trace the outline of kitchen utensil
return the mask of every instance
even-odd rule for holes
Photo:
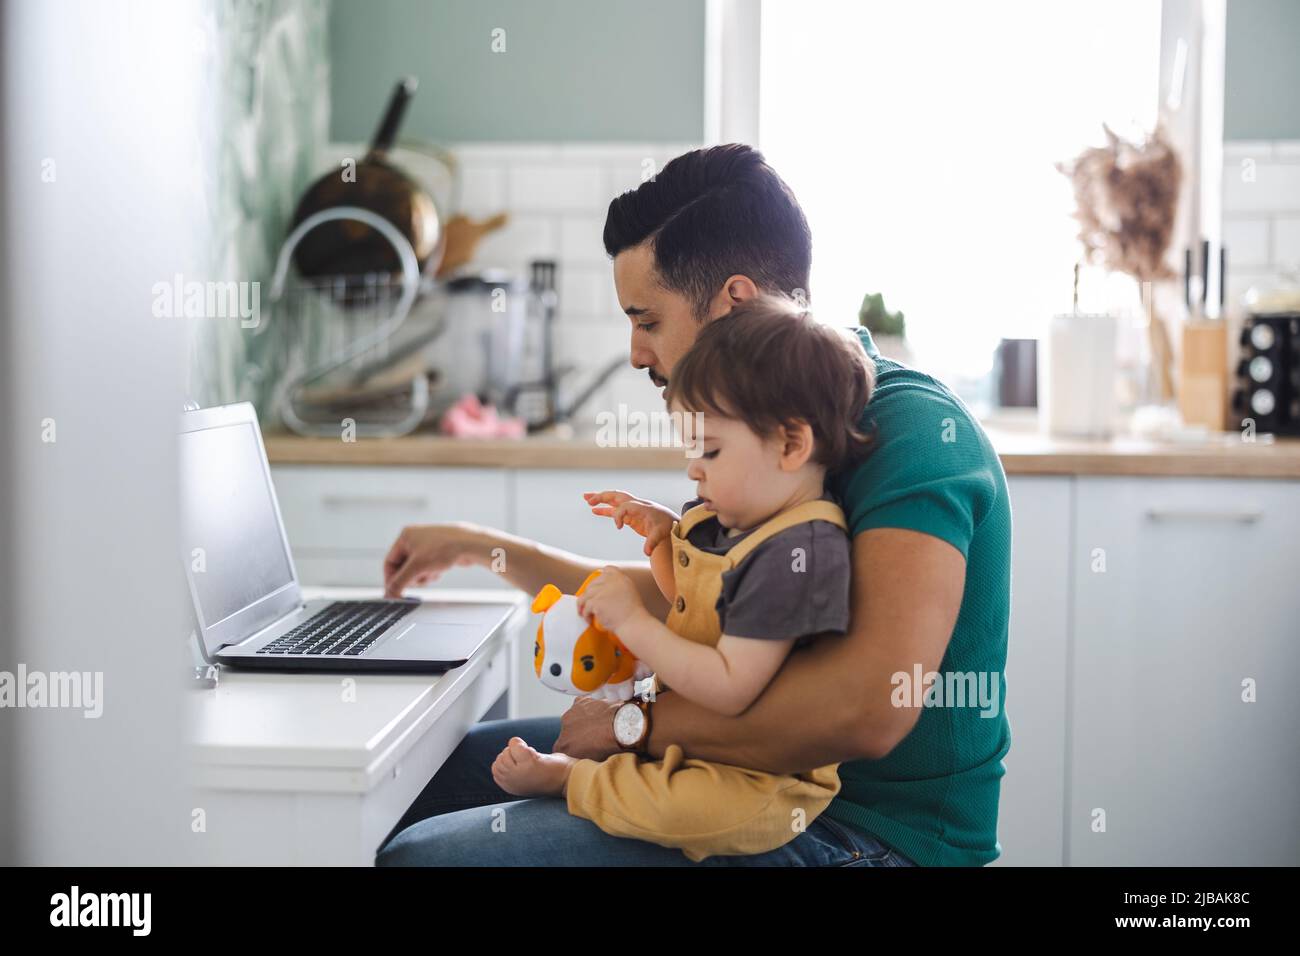
[[[1105,438],[1112,436],[1117,403],[1117,319],[1112,315],[1074,313],[1053,316],[1039,354],[1038,370],[1040,426],[1051,435],[1064,437]]]
[[[323,210],[308,217],[293,230],[280,249],[269,299],[275,322],[290,322],[299,365],[307,364],[307,370],[287,378],[278,397],[280,414],[289,429],[304,435],[339,435],[342,418],[355,418],[355,434],[362,437],[403,435],[423,422],[429,401],[429,380],[421,363],[411,369],[408,403],[393,414],[372,418],[355,414],[338,414],[347,404],[335,394],[326,406],[309,411],[304,396],[309,386],[320,386],[330,377],[369,352],[384,349],[405,321],[419,293],[421,281],[417,257],[411,245],[392,223],[370,210],[346,206]],[[401,267],[400,281],[371,273],[360,285],[342,277],[290,282],[290,271],[296,249],[314,230],[338,221],[359,221],[389,242]],[[307,333],[327,327],[340,311],[348,311],[351,325],[367,329],[319,365],[303,358]],[[393,360],[385,355],[386,361],[373,362],[351,380],[351,388],[362,389]],[[358,394],[358,408],[364,403]]]
[[[1220,246],[1219,265],[1219,305],[1217,317],[1210,318],[1207,310],[1210,279],[1211,246],[1209,240],[1202,240],[1199,304],[1192,308],[1190,274],[1185,275],[1184,292],[1190,310],[1182,326],[1182,345],[1179,358],[1178,407],[1184,424],[1220,432],[1225,426],[1228,415],[1228,383],[1227,328],[1223,306],[1226,281],[1226,249]],[[1184,267],[1190,272],[1191,252],[1188,248]]]
[[[997,386],[999,407],[1034,407],[1038,405],[1037,374],[1037,363],[1038,339],[1007,339],[1003,338],[995,354],[995,379]]]
[[[471,261],[481,240],[488,234],[505,226],[509,221],[506,213],[499,213],[485,220],[474,221],[463,215],[456,215],[447,221],[445,229],[446,235],[446,244],[442,259],[437,271],[437,276],[441,279]]]
[[[530,322],[539,334],[540,372],[537,378],[517,384],[508,394],[504,406],[509,411],[526,419],[530,433],[543,431],[571,420],[577,413],[615,373],[625,366],[628,360],[626,353],[613,356],[598,368],[586,385],[577,391],[567,403],[560,404],[560,387],[562,380],[575,370],[572,366],[556,366],[554,354],[554,324],[558,308],[557,279],[557,264],[550,260],[537,260],[530,264]]]
[[[293,216],[294,229],[321,211],[340,206],[366,209],[393,224],[414,252],[418,271],[434,272],[440,263],[444,245],[444,229],[435,201],[428,191],[388,158],[406,109],[418,86],[414,77],[407,77],[397,84],[367,154],[353,165],[332,171],[318,179],[302,196]],[[302,237],[293,257],[299,275],[305,278],[363,275],[369,273],[395,275],[403,269],[391,243],[362,220],[341,217]]]
[[[1178,389],[1178,405],[1183,422],[1188,425],[1204,427],[1214,431],[1223,430],[1227,416],[1229,386],[1228,381],[1227,326],[1225,321],[1192,318],[1183,324]]]
[[[520,381],[529,289],[521,276],[504,270],[485,270],[447,280],[439,291],[439,302],[444,315],[445,333],[426,350],[427,360],[442,371],[442,383],[434,399],[435,410],[442,410],[468,393],[508,413],[510,392]]]

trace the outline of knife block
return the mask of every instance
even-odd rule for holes
[[[1227,322],[1222,320],[1189,319],[1183,324],[1178,395],[1179,410],[1184,423],[1188,425],[1202,425],[1213,431],[1223,431],[1227,420],[1229,387],[1227,345]]]

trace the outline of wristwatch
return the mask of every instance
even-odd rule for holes
[[[614,733],[616,741],[622,750],[644,754],[651,728],[650,703],[638,697],[625,702],[614,714]]]

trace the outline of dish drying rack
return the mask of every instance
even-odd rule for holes
[[[362,207],[339,206],[317,212],[298,225],[280,247],[268,302],[274,323],[289,323],[289,367],[275,404],[286,427],[299,435],[338,437],[346,419],[352,419],[357,437],[398,437],[414,431],[427,417],[430,401],[430,380],[437,374],[426,369],[418,353],[445,330],[445,315],[438,315],[430,326],[398,339],[397,334],[407,320],[417,300],[436,286],[434,278],[421,274],[416,254],[409,242],[390,221]],[[325,222],[350,219],[374,229],[393,245],[400,263],[400,274],[341,275],[307,279],[292,274],[293,252],[306,234]],[[361,410],[383,408],[385,415],[360,419]],[[261,334],[270,323],[262,323],[254,334]],[[320,384],[333,375],[337,379],[328,386]]]

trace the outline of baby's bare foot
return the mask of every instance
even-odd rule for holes
[[[542,754],[518,737],[512,737],[492,765],[492,773],[497,785],[509,793],[520,796],[562,795],[572,766],[577,760],[565,754]]]

